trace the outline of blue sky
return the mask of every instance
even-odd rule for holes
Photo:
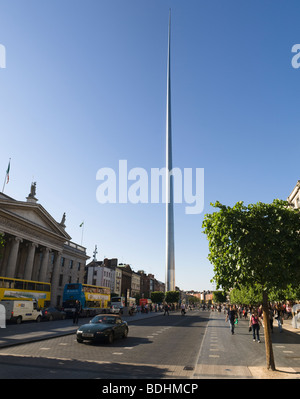
[[[175,204],[175,251],[176,285],[183,289],[212,289],[213,268],[207,260],[208,244],[201,227],[204,215],[214,210],[209,204],[217,200],[229,206],[243,199],[244,203],[270,202],[275,198],[286,199],[299,179],[299,143],[300,69],[294,69],[291,64],[293,44],[300,43],[299,1],[185,0],[100,0],[0,1],[0,43],[6,47],[6,69],[0,69],[0,173],[1,189],[9,157],[11,161],[10,181],[5,188],[5,193],[19,200],[25,200],[32,181],[36,181],[38,201],[59,221],[65,211],[67,230],[74,242],[81,243],[80,222],[85,221],[83,243],[91,257],[95,245],[99,246],[97,259],[116,257],[136,270],[142,269],[165,281],[165,204],[99,204],[96,199],[96,173],[100,168],[109,167],[118,172],[119,160],[128,160],[128,169],[139,167],[148,170],[165,166],[165,125],[168,12],[172,9],[171,71],[172,87],[173,166],[181,168],[204,168],[205,177],[204,192],[205,197],[204,212],[198,215],[185,215],[185,204]]]

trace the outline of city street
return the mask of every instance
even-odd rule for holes
[[[146,379],[150,378],[165,379],[170,378],[174,379],[243,378],[264,378],[265,352],[263,329],[261,329],[261,343],[252,342],[252,334],[248,332],[248,321],[240,320],[233,336],[222,312],[189,311],[184,317],[178,312],[170,312],[170,316],[165,316],[161,313],[141,314],[128,318],[129,334],[127,339],[116,340],[112,345],[104,344],[77,343],[71,319],[59,322],[30,323],[17,326],[11,325],[7,327],[17,336],[17,330],[25,329],[27,340],[34,335],[28,329],[38,327],[40,340],[6,347],[4,338],[0,336],[2,344],[0,351],[0,377],[8,379],[23,378],[61,378],[80,379],[84,378],[95,379]],[[276,378],[300,378],[300,338],[298,334],[285,331],[280,335],[276,326],[272,337],[276,368]],[[58,337],[48,339],[41,339],[47,336],[49,330]],[[81,319],[79,324],[87,323],[87,319]],[[5,329],[1,329],[1,333],[4,337]],[[67,335],[59,336],[64,330]]]

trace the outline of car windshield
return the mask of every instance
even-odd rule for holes
[[[94,324],[98,323],[113,324],[115,324],[116,320],[116,318],[115,317],[105,316],[96,316],[89,322]]]

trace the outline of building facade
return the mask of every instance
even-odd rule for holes
[[[60,223],[55,220],[38,201],[36,197],[36,186],[34,182],[26,201],[18,201],[2,193],[0,195],[0,232],[3,236],[5,242],[0,261],[0,276],[51,283],[51,304],[55,306],[62,305],[62,299],[64,284],[71,282],[83,282],[86,260],[90,257],[86,256],[86,249],[72,242],[70,237],[65,229],[65,213]]]
[[[289,203],[291,205],[296,209],[300,208],[300,180],[298,180],[296,185],[291,193],[287,199],[287,200]]]

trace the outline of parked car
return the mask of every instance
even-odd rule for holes
[[[62,311],[59,310],[53,307],[49,307],[42,310],[42,319],[45,320],[51,321],[54,320],[58,320],[62,319],[62,320],[66,319],[66,312]]]
[[[120,316],[116,315],[111,315],[104,314],[95,316],[88,324],[83,325],[79,327],[76,333],[78,343],[82,343],[84,340],[91,341],[105,341],[109,343],[113,343],[114,339],[121,337],[126,338],[128,334],[128,327],[127,322],[122,320]]]

